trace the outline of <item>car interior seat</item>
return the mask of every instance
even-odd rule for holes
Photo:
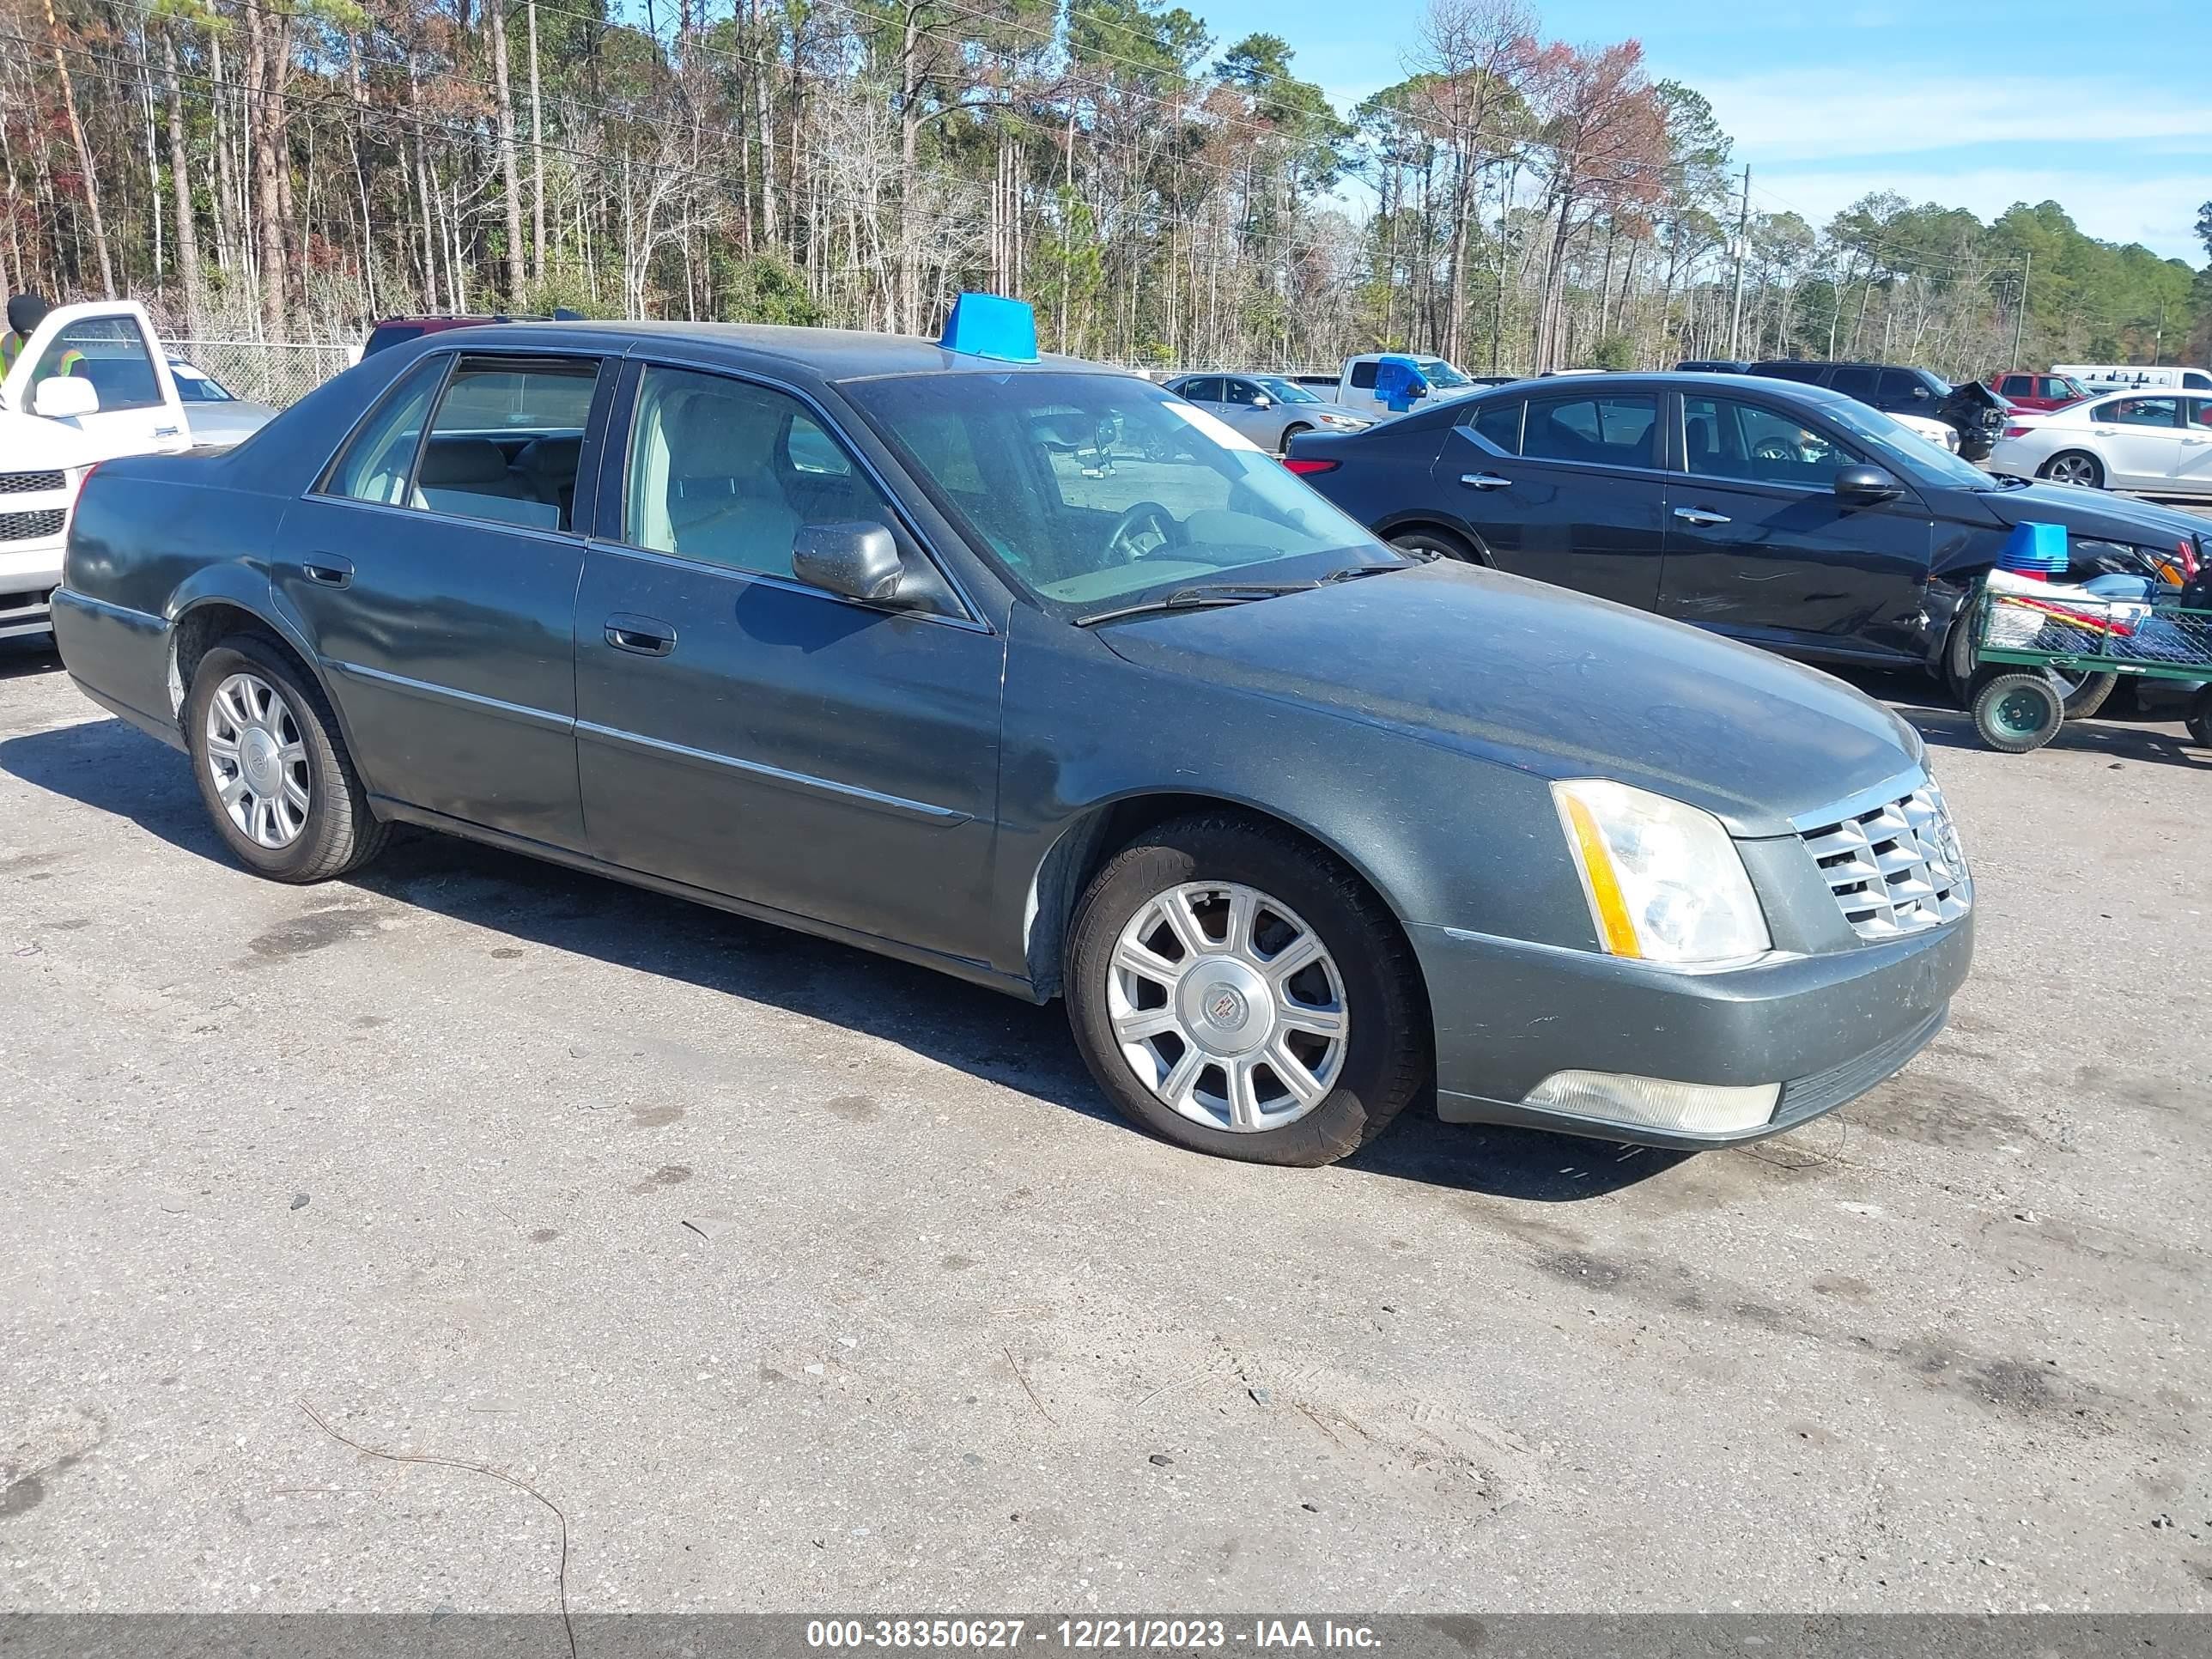
[[[571,527],[582,439],[579,436],[544,436],[531,441],[518,453],[511,469],[536,492],[539,500],[556,507],[561,528]]]
[[[543,528],[559,528],[562,513],[557,505],[543,501],[530,481],[511,470],[501,447],[489,439],[469,437],[433,438],[427,447],[418,471],[417,490],[428,507],[466,516]]]
[[[784,411],[769,395],[736,388],[730,391],[686,390],[672,395],[663,419],[668,446],[667,520],[674,552],[744,569],[788,577],[800,518],[786,496],[774,462]]]

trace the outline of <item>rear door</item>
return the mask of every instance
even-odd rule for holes
[[[574,611],[579,769],[592,851],[607,860],[720,894],[957,956],[982,954],[984,898],[995,815],[1003,642],[938,571],[939,596],[921,609],[891,611],[821,591],[793,576],[793,543],[804,525],[868,520],[889,526],[910,564],[935,568],[917,533],[820,406],[786,386],[672,362],[634,366],[619,400],[625,413]]]
[[[453,818],[574,850],[583,845],[575,769],[573,613],[582,556],[578,480],[592,477],[592,422],[605,416],[598,355],[434,354],[399,380],[357,429],[315,491],[288,508],[271,574],[277,595],[328,672],[356,762],[372,791]]]
[[[1925,653],[1919,621],[1932,549],[1933,521],[1916,495],[1872,506],[1845,502],[1832,492],[1837,471],[1864,461],[1839,435],[1778,401],[1695,391],[1677,397],[1681,464],[1668,477],[1667,544],[1659,610],[1667,616],[1733,637],[1803,654],[1844,659],[1921,658]]]
[[[1650,611],[1657,604],[1665,533],[1665,476],[1662,469],[1659,392],[1638,387],[1479,402],[1448,436],[1433,469],[1436,493],[1455,502],[1460,518],[1479,534],[1496,566],[1504,570]]]

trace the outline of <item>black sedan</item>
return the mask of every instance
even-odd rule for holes
[[[1971,884],[1917,735],[1876,702],[1790,663],[1538,585],[1393,552],[1220,422],[1137,378],[955,333],[947,344],[827,331],[516,324],[437,334],[368,358],[225,457],[137,458],[103,466],[82,491],[54,621],[68,671],[101,704],[185,753],[213,824],[240,862],[278,881],[340,877],[375,855],[395,822],[429,826],[894,954],[1018,996],[1066,998],[1079,1045],[1103,1088],[1132,1117],[1187,1146],[1275,1163],[1321,1164],[1358,1147],[1435,1079],[1441,1115],[1698,1146],[1768,1133],[1839,1104],[1896,1070],[1936,1033],[1971,957]]]
[[[1964,599],[2018,521],[2051,521],[2068,527],[2077,575],[2116,569],[2146,574],[2157,557],[2192,568],[2212,550],[2203,519],[2102,494],[1991,477],[1839,392],[1747,376],[1671,374],[1581,377],[1566,385],[1522,384],[1424,410],[1353,436],[1301,435],[1287,464],[1352,515],[1399,547],[1492,566],[1637,607],[1814,661],[1958,668],[1966,635],[1954,628]],[[2078,714],[2111,687],[2109,675],[2082,687],[2071,708]]]

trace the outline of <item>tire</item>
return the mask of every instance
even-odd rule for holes
[[[2198,690],[2191,701],[2185,716],[2187,728],[2197,745],[2212,750],[2212,684]]]
[[[1283,430],[1279,441],[1279,455],[1287,455],[1292,441],[1297,436],[1315,429],[1310,424],[1300,422],[1292,422]]]
[[[1431,1029],[1417,969],[1396,921],[1367,886],[1340,861],[1284,828],[1222,812],[1176,818],[1152,830],[1109,859],[1083,894],[1070,927],[1064,984],[1074,1037],[1095,1079],[1124,1115],[1176,1145],[1225,1158],[1279,1165],[1316,1167],[1347,1156],[1381,1133],[1432,1075]],[[1276,982],[1267,963],[1311,945],[1322,953]],[[1166,908],[1182,898],[1183,925],[1198,928],[1199,950],[1186,950]],[[1127,1046],[1154,1075],[1140,1077]],[[1132,1042],[1149,1017],[1157,1031]]]
[[[345,874],[377,855],[389,838],[390,827],[374,817],[327,700],[275,640],[243,632],[225,637],[201,659],[185,702],[185,734],[195,780],[215,827],[235,856],[258,874],[286,883],[313,884]],[[226,779],[239,790],[240,817],[225,798]],[[264,793],[252,790],[257,779],[272,786]],[[235,758],[222,756],[217,744],[228,744]]]
[[[2060,689],[2045,675],[2030,671],[1996,674],[1980,687],[1973,701],[1972,712],[1977,731],[1985,744],[2002,753],[2021,754],[2040,748],[2056,736],[2065,718]]]
[[[1447,530],[1423,526],[1392,532],[1387,538],[1393,547],[1419,557],[1453,560],[1478,565],[1486,562],[1473,544],[1456,533]]]
[[[2071,678],[2055,671],[2048,671],[2063,688],[2064,716],[2069,720],[2088,719],[2101,710],[2118,688],[2121,677],[2111,671],[2087,673]],[[1972,626],[1973,608],[1971,601],[1960,608],[1949,632],[1944,655],[1946,678],[1954,696],[1963,703],[1970,700],[1970,688],[1973,685]]]
[[[2038,476],[2049,481],[2072,483],[2089,488],[2104,488],[2106,474],[2102,463],[2094,455],[2079,450],[2063,452],[2049,459],[2039,471]],[[2070,471],[2076,476],[2060,477]]]

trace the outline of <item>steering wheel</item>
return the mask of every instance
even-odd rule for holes
[[[1127,564],[1156,549],[1137,547],[1131,538],[1137,531],[1149,526],[1159,538],[1156,547],[1170,546],[1181,539],[1182,527],[1167,508],[1154,501],[1144,500],[1133,504],[1120,515],[1106,539],[1103,550],[1109,562]]]
[[[1770,438],[1758,441],[1753,452],[1756,459],[1771,464],[1795,464],[1802,461],[1802,456],[1790,445],[1778,439]]]

